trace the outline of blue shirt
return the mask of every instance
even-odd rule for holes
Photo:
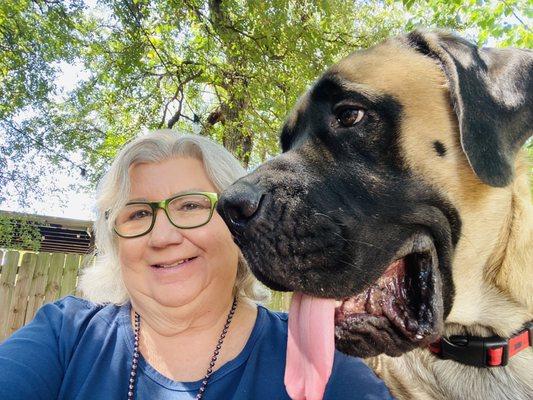
[[[16,332],[0,345],[0,399],[126,399],[133,348],[133,335],[130,316],[130,305],[98,305],[70,296],[51,304],[44,305],[36,315],[33,321]],[[287,314],[272,312],[259,305],[257,319],[249,340],[239,355],[219,368],[211,377],[204,396],[205,400],[245,400],[290,400],[283,384],[287,336]],[[391,399],[390,395],[385,385],[361,360],[336,352],[332,375],[328,383],[324,399]],[[147,363],[141,355],[136,386],[136,399],[164,400],[194,399],[202,382],[179,382],[166,378]]]

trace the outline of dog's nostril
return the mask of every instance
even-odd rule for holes
[[[241,198],[241,201],[232,205],[233,206],[228,207],[227,212],[229,217],[233,223],[237,223],[242,224],[244,223],[253,217],[258,207],[259,201],[255,201],[255,199]]]
[[[244,182],[237,182],[223,193],[218,205],[219,212],[224,218],[228,224],[235,225],[243,225],[254,217],[259,208],[263,194],[257,186]]]

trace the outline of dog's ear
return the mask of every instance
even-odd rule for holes
[[[486,48],[480,49],[467,41],[453,35],[440,32],[415,31],[407,35],[407,43],[418,51],[435,59],[440,63],[448,79],[452,103],[458,119],[462,147],[475,174],[486,184],[497,187],[504,187],[512,181],[516,153],[532,133],[533,113],[533,51],[509,48],[505,49]]]

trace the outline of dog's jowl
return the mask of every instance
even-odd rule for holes
[[[218,206],[256,276],[271,288],[338,300],[335,312],[335,343],[338,350],[366,358],[398,398],[481,399],[525,399],[533,397],[533,358],[530,333],[533,316],[533,214],[526,162],[520,148],[532,134],[533,108],[533,51],[514,49],[480,49],[454,35],[416,31],[353,54],[331,67],[299,101],[284,126],[281,135],[282,153],[230,187]]]

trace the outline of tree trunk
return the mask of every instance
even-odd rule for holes
[[[250,160],[250,156],[253,148],[253,132],[247,132],[243,125],[242,118],[249,106],[247,93],[248,81],[244,74],[239,73],[241,60],[234,56],[228,55],[228,63],[230,67],[230,71],[224,74],[221,86],[229,95],[227,100],[223,101],[215,111],[211,113],[207,120],[208,124],[211,126],[220,121],[224,125],[223,140],[223,145],[242,162],[245,168],[247,168]],[[229,28],[232,24],[231,20],[224,13],[221,0],[209,0],[210,17],[212,22],[212,27],[224,45],[229,48],[229,44],[240,39],[239,34]]]

